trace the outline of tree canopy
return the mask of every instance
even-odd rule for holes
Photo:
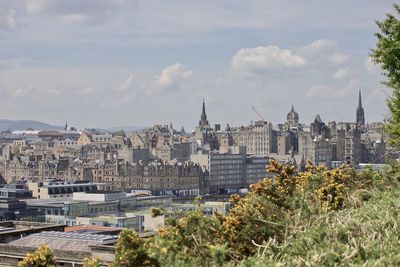
[[[380,32],[375,34],[378,40],[376,46],[372,51],[371,56],[375,63],[380,65],[387,80],[383,83],[394,90],[391,97],[387,99],[387,103],[390,113],[390,117],[386,127],[387,132],[390,138],[389,140],[392,145],[397,148],[400,148],[400,22],[399,18],[400,12],[400,5],[394,3],[395,15],[387,14],[385,20],[376,22],[379,28]]]

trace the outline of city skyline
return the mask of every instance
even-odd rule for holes
[[[21,128],[21,124],[25,120],[15,120],[17,128],[12,127],[13,124],[11,120],[9,128],[3,130],[25,130],[29,128],[40,130],[45,130],[49,127],[56,127],[60,128],[81,130],[90,129],[97,129],[103,131],[113,132],[123,130],[127,132],[139,132],[144,129],[153,127],[155,125],[161,125],[172,126],[176,130],[180,130],[183,126],[186,131],[194,131],[196,125],[192,128],[185,128],[182,124],[182,126],[172,124],[172,122],[168,123],[157,123],[153,125],[114,125],[107,127],[90,127],[90,125],[79,127],[72,125],[66,120],[64,125],[51,125],[44,121],[26,120],[27,123],[39,123],[38,127],[28,126],[24,129]],[[245,126],[250,125],[258,121],[267,120],[253,107],[251,107],[256,117],[256,119],[249,122],[249,123],[242,125],[236,124],[232,121],[228,121],[224,123],[217,122],[211,123],[208,122],[206,112],[206,102],[203,98],[200,119],[199,123],[203,122],[204,125],[208,125],[210,127],[214,127],[214,125],[220,125],[222,130],[228,125],[235,127]],[[359,120],[359,116],[362,116],[363,124],[381,122],[383,121],[370,121],[365,119],[364,114],[364,110],[362,104],[362,92],[363,91],[359,90],[358,95],[358,102],[355,108],[355,113],[354,120],[344,121],[340,121],[332,120],[328,118],[324,118],[323,121],[328,122],[336,122],[357,123]],[[316,113],[314,118],[308,122],[303,122],[300,118],[299,123],[306,126],[312,124],[316,117],[320,118],[320,114]],[[294,105],[292,103],[291,110],[287,113],[295,112],[298,114],[295,109]],[[284,124],[284,120],[272,124],[275,126]],[[45,124],[39,127],[39,125],[41,123]],[[362,115],[359,115],[359,112],[362,112]],[[45,127],[46,129],[40,128]],[[301,118],[301,113],[299,117]],[[271,123],[271,121],[267,121]]]
[[[0,8],[0,37],[4,40],[0,46],[0,96],[2,100],[0,119],[33,119],[61,126],[66,121],[75,126],[104,128],[110,126],[167,124],[171,122],[177,128],[193,129],[199,118],[200,100],[205,99],[210,123],[245,125],[260,118],[250,108],[255,107],[266,120],[276,124],[283,121],[292,104],[300,115],[300,122],[308,124],[318,114],[326,121],[354,121],[358,90],[362,90],[366,121],[382,121],[387,112],[385,98],[391,92],[378,82],[382,80],[379,69],[368,61],[369,49],[375,46],[376,21],[392,10],[391,1],[338,1],[329,5],[315,1],[285,1],[278,3],[271,1],[251,1],[244,3],[233,1],[212,2],[178,1],[171,5],[158,1],[86,1],[84,5],[79,1],[56,1],[21,0],[17,1],[2,1]]]

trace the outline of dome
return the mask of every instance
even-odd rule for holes
[[[291,111],[287,114],[287,118],[288,122],[290,120],[298,121],[299,120],[299,116],[297,112],[294,110],[294,106],[292,104],[292,108]]]

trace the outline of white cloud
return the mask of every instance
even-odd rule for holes
[[[61,20],[68,23],[75,23],[79,24],[86,23],[90,22],[91,18],[90,16],[83,14],[75,13],[71,13],[73,14],[60,15],[59,18]]]
[[[298,51],[299,54],[307,58],[311,62],[315,64],[327,64],[340,65],[345,63],[349,61],[349,56],[338,51],[337,46],[335,41],[331,40],[320,39],[300,48]]]
[[[333,75],[334,78],[337,79],[343,79],[348,78],[353,74],[353,70],[351,68],[347,67],[343,68],[341,68],[337,69]]]
[[[359,80],[355,79],[352,79],[348,81],[348,82],[344,87],[336,85],[315,85],[308,89],[306,93],[306,97],[309,98],[330,99],[331,98],[342,98],[347,96],[351,94],[355,94],[361,87],[361,84]]]
[[[83,89],[78,93],[81,95],[89,95],[95,93],[97,90],[95,88],[91,87],[88,87]]]
[[[26,7],[28,13],[31,14],[37,14],[44,10],[48,4],[48,0],[27,0]]]
[[[302,57],[293,53],[287,49],[282,49],[276,46],[265,46],[267,47],[244,48],[240,49],[233,57],[231,63],[232,68],[236,71],[249,72],[261,72],[273,70],[289,69],[302,67],[307,64],[306,60]]]
[[[344,64],[349,60],[349,56],[339,51],[335,41],[331,40],[320,39],[294,50],[284,49],[274,46],[270,46],[250,48],[244,48],[239,50],[232,59],[231,64],[233,70],[249,73],[260,73],[268,71],[275,71],[300,68],[304,67],[313,68],[330,67]]]
[[[16,15],[16,11],[13,9],[4,9],[0,7],[0,28],[11,29],[15,29],[17,26],[17,21],[15,15]]]
[[[139,84],[137,89],[142,92],[145,96],[151,96],[155,94],[160,93],[164,91],[170,91],[170,92],[182,89],[183,88],[183,84],[186,80],[192,76],[193,72],[192,70],[188,69],[183,65],[179,63],[175,63],[164,68],[159,75],[155,76],[152,80],[148,81],[144,80]]]
[[[17,88],[17,89],[12,91],[11,94],[11,96],[16,97],[23,97],[32,96],[32,92],[35,91],[35,88],[31,87],[20,87],[22,88]]]
[[[177,63],[166,67],[162,70],[160,75],[156,77],[156,84],[162,87],[168,87],[176,85],[185,80],[191,76],[193,72],[182,65],[182,64]]]
[[[339,65],[347,63],[349,59],[349,56],[345,54],[341,53],[335,53],[331,55],[327,55],[326,60],[327,58],[328,62]]]
[[[302,54],[309,57],[317,57],[321,55],[321,54],[332,53],[335,49],[336,51],[336,42],[332,40],[319,39],[311,43],[300,48],[299,51]]]
[[[130,74],[128,78],[122,83],[118,86],[117,91],[126,91],[130,88],[132,84],[134,79],[134,75],[132,74]]]
[[[367,57],[365,60],[364,65],[368,73],[372,75],[376,75],[381,73],[381,69],[379,65],[374,63],[370,57]]]
[[[131,7],[136,6],[136,1],[120,0],[115,0],[111,1],[107,0],[85,1],[75,0],[59,0],[55,1],[51,0],[27,0],[26,5],[26,10],[28,14],[35,15],[43,15],[52,16],[64,22],[68,23],[85,24],[105,20],[112,17],[119,17],[113,12],[118,11],[122,11]]]

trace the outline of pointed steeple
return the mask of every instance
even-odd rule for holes
[[[66,121],[64,129],[65,130],[67,131],[68,129],[68,125]]]
[[[322,123],[322,120],[319,114],[317,114],[315,118],[314,122],[318,123]]]
[[[365,124],[365,119],[364,110],[362,106],[362,102],[361,91],[360,89],[359,92],[358,106],[356,110],[356,122],[358,126],[364,126]]]
[[[199,126],[202,127],[208,127],[209,125],[207,118],[205,107],[205,100],[203,99],[202,109],[201,118],[199,122]]]
[[[203,99],[202,111],[201,118],[204,119],[202,118],[206,119],[207,115],[206,117],[205,104],[205,100]]]

